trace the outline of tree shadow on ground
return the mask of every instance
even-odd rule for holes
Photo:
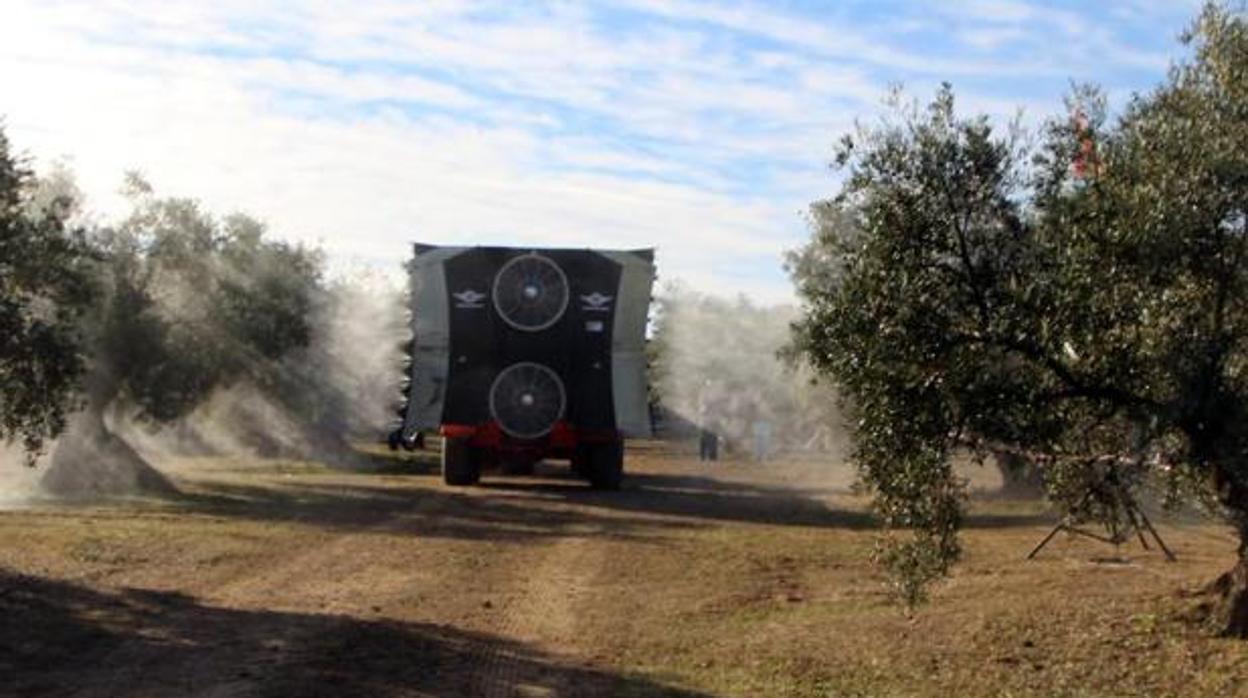
[[[557,499],[586,507],[661,516],[669,518],[791,526],[828,527],[858,529],[876,526],[874,516],[860,509],[835,508],[795,488],[734,481],[705,476],[674,474],[627,474],[623,485],[619,491],[596,491],[574,476],[543,470],[537,478],[485,479],[479,487],[495,493],[518,493]]]
[[[878,521],[862,502],[830,502],[826,490],[749,481],[711,474],[669,473],[629,473],[620,491],[595,491],[562,464],[540,464],[536,476],[502,476],[489,472],[477,487],[451,488],[432,480],[438,477],[436,452],[424,451],[408,454],[368,454],[369,465],[331,483],[311,478],[250,482],[188,481],[179,503],[207,514],[262,520],[287,521],[345,529],[372,529],[442,537],[521,541],[550,536],[593,535],[659,542],[666,531],[701,527],[727,522],[784,526],[864,530],[878,527]],[[969,513],[963,523],[970,528],[998,528],[1046,523],[1052,518],[1041,513]]]
[[[580,507],[552,506],[535,497],[486,496],[446,488],[414,487],[398,478],[387,478],[387,482],[333,483],[304,482],[243,484],[230,482],[196,482],[186,488],[175,506],[197,513],[239,519],[296,523],[342,530],[362,530],[444,538],[521,542],[574,535],[591,535],[645,543],[660,543],[667,532],[698,527],[698,523],[666,520],[643,516],[609,515]]]
[[[518,492],[557,498],[591,507],[692,519],[773,525],[842,528],[854,530],[870,529],[879,526],[879,520],[862,505],[841,507],[831,505],[806,488],[742,482],[708,476],[681,474],[633,473],[627,475],[620,491],[596,491],[575,477],[550,469],[542,469],[539,478],[485,480],[480,487],[497,492]],[[997,528],[1034,525],[1050,521],[1050,516],[1029,513],[1009,514],[969,513],[963,521],[967,528]]]
[[[603,669],[582,666],[504,638],[437,625],[320,614],[233,609],[203,605],[185,594],[135,589],[103,591],[55,580],[0,572],[0,674],[6,678],[3,693],[26,696],[98,695],[397,696],[557,695],[564,696],[631,695],[693,697],[703,695]]]
[[[425,449],[410,451],[385,452],[374,449],[359,449],[355,467],[335,469],[353,471],[366,474],[422,475],[429,476],[440,475],[440,455],[437,451]]]

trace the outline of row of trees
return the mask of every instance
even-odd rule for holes
[[[757,304],[742,296],[732,300],[716,297],[674,283],[665,286],[654,300],[649,350],[651,400],[662,408],[670,431],[706,426],[725,439],[730,452],[751,442],[753,422],[762,420],[770,425],[771,441],[774,449],[832,452],[840,448],[843,441],[834,399],[827,381],[817,381],[807,368],[783,355],[797,311],[794,306]]]
[[[343,435],[351,425],[336,423],[331,431],[316,428],[349,412],[342,403],[357,398],[343,393],[332,369],[348,362],[326,331],[328,323],[341,315],[342,290],[324,282],[321,252],[266,237],[264,226],[243,214],[216,219],[192,199],[157,196],[141,176],[129,175],[124,189],[132,207],[128,216],[115,225],[87,225],[78,214],[81,198],[68,174],[59,171],[41,179],[23,166],[0,131],[0,401],[0,440],[17,441],[32,459],[50,439],[59,439],[43,484],[55,491],[166,490],[169,484],[115,433],[117,423],[156,425],[179,422],[225,388],[248,386],[250,404],[260,399],[291,422],[307,426],[296,438],[326,447],[326,435]],[[273,420],[253,413],[230,425],[252,433],[243,436],[259,448],[276,436]]]
[[[926,108],[900,104],[894,116],[844,139],[836,161],[848,174],[836,197],[817,205],[814,237],[790,262],[805,312],[795,326],[797,347],[809,362],[835,380],[852,414],[855,459],[891,534],[880,556],[911,603],[958,558],[962,494],[950,457],[961,449],[1017,453],[1042,463],[1048,483],[1059,491],[1109,467],[1124,467],[1167,482],[1173,493],[1217,500],[1240,535],[1239,561],[1216,585],[1223,594],[1220,621],[1228,634],[1248,636],[1248,23],[1242,14],[1209,4],[1184,38],[1193,55],[1152,92],[1139,96],[1111,119],[1097,90],[1078,88],[1068,104],[1073,116],[1053,119],[1032,146],[1017,127],[1003,134],[986,118],[961,118],[948,86]]]

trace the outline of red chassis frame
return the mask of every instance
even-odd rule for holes
[[[445,424],[440,427],[442,437],[467,439],[469,445],[497,455],[506,455],[536,462],[544,458],[573,459],[580,444],[610,443],[622,439],[618,431],[610,429],[589,429],[579,428],[561,419],[556,423],[548,434],[537,439],[528,440],[511,437],[504,432],[496,421],[490,421],[479,425]]]

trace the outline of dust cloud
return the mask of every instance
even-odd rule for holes
[[[781,356],[790,340],[790,326],[799,312],[794,306],[759,306],[743,296],[731,300],[699,293],[678,285],[667,285],[657,298],[651,345],[654,387],[662,407],[662,425],[668,437],[689,436],[704,425],[719,435],[723,451],[754,456],[756,435],[761,431],[766,434],[768,458],[781,455],[813,457],[820,461],[838,462],[843,458],[845,440],[834,392],[826,383],[816,381],[808,368]]]
[[[379,442],[393,425],[401,372],[401,344],[407,336],[402,290],[397,283],[374,271],[351,271],[337,275],[319,290],[311,316],[310,345],[271,363],[257,356],[247,376],[218,388],[184,417],[164,425],[145,420],[119,400],[105,407],[100,420],[82,413],[51,447],[50,467],[33,469],[45,473],[34,488],[28,476],[19,483],[0,482],[0,496],[16,500],[40,493],[72,498],[165,494],[173,490],[165,476],[194,465],[195,457],[280,458],[312,461],[338,468],[366,468],[369,462],[352,445],[356,441]],[[194,317],[195,303],[176,282],[156,297],[171,317]]]
[[[33,464],[28,461],[25,452],[16,445],[0,443],[0,510],[19,507],[40,495],[39,480],[47,461],[47,455],[38,458]]]
[[[397,284],[377,273],[365,270],[346,273],[331,281],[320,295],[313,314],[311,342],[307,348],[297,351],[261,372],[267,379],[262,386],[258,381],[240,381],[219,389],[185,418],[157,430],[130,422],[120,429],[143,454],[157,463],[171,463],[180,457],[202,455],[300,459],[319,462],[334,467],[363,467],[353,442],[379,442],[393,425],[401,372],[401,344],[407,336],[402,292]]]

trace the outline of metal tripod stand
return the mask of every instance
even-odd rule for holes
[[[1085,494],[1073,511],[1081,510],[1094,498],[1121,510],[1126,520],[1126,526],[1121,525],[1117,517],[1112,518],[1106,525],[1108,536],[1081,528],[1070,521],[1069,515],[1065,516],[1053,529],[1027,556],[1028,561],[1032,559],[1062,530],[1117,546],[1129,540],[1132,529],[1144,550],[1151,550],[1145,535],[1146,530],[1170,562],[1176,561],[1176,557],[1159,535],[1128,489],[1122,483],[1115,466],[1110,466],[1105,476]]]

